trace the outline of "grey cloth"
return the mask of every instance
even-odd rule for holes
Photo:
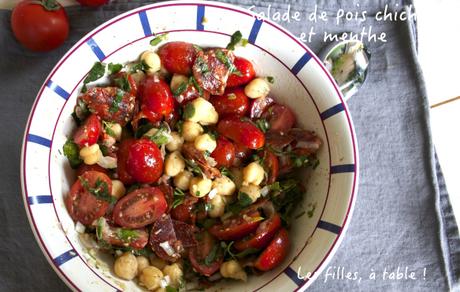
[[[368,80],[363,88],[348,102],[356,130],[360,156],[360,184],[354,213],[344,240],[328,267],[309,288],[314,291],[447,291],[450,287],[459,289],[460,271],[460,244],[457,229],[442,175],[435,158],[428,121],[428,105],[421,72],[416,59],[416,30],[413,22],[377,22],[369,16],[364,23],[342,22],[337,25],[332,21],[314,24],[317,32],[361,31],[362,25],[372,25],[375,32],[386,32],[388,41],[384,43],[369,43],[372,59]],[[127,10],[149,3],[148,1],[114,1],[110,4],[96,9],[77,7],[66,8],[71,24],[70,36],[63,46],[50,53],[33,53],[21,47],[14,39],[9,28],[10,11],[0,11],[0,68],[1,96],[0,115],[2,122],[0,129],[0,186],[0,219],[2,239],[0,243],[0,291],[63,291],[67,289],[48,264],[37,245],[27,221],[21,197],[19,174],[20,151],[24,127],[35,96],[49,72],[66,51],[86,33],[103,22]],[[254,1],[236,0],[229,2],[247,7],[254,5],[256,11],[265,11],[269,4],[275,9],[284,11],[291,4],[291,9],[310,14],[317,3],[319,11],[325,11],[332,17],[339,8],[353,11],[357,9],[366,10],[371,17],[386,4],[401,10],[406,3],[399,1]],[[407,268],[415,273],[416,279],[382,279],[383,271],[393,272],[399,267],[402,272]],[[303,21],[282,24],[296,34],[310,29],[311,23]],[[329,273],[338,271],[356,273],[362,281],[332,278]],[[316,53],[324,45],[318,38],[309,45]],[[375,271],[375,280],[368,277]]]

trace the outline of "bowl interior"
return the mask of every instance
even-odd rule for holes
[[[351,120],[344,104],[332,80],[319,63],[313,54],[288,33],[271,22],[258,20],[251,14],[239,8],[218,3],[200,2],[172,2],[146,6],[124,14],[95,29],[72,48],[58,64],[46,81],[36,100],[25,136],[23,152],[22,175],[26,208],[36,236],[45,254],[57,272],[70,287],[86,290],[140,289],[135,284],[118,279],[113,275],[109,258],[88,253],[79,240],[74,224],[64,205],[63,199],[75,177],[62,153],[62,146],[75,128],[71,115],[85,75],[96,61],[119,63],[136,60],[143,51],[153,48],[149,44],[153,33],[168,32],[168,41],[187,41],[206,47],[225,47],[233,31],[240,30],[250,43],[245,47],[238,47],[234,53],[252,60],[259,76],[273,76],[275,80],[271,94],[276,100],[291,107],[296,114],[299,126],[316,132],[324,142],[318,156],[321,164],[314,170],[298,174],[305,180],[306,194],[293,215],[299,217],[294,219],[290,230],[291,250],[288,257],[278,269],[250,279],[247,283],[223,282],[217,287],[236,291],[248,291],[262,288],[268,292],[274,289],[293,290],[312,282],[338,245],[352,208],[357,176],[357,153]],[[297,273],[306,277],[299,280]]]

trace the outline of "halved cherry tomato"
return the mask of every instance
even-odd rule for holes
[[[217,96],[212,96],[210,100],[214,107],[218,113],[220,118],[231,115],[234,116],[244,116],[248,110],[249,106],[249,100],[245,93],[243,88],[238,87],[236,88],[226,89],[223,95]]]
[[[264,133],[258,128],[249,121],[243,121],[239,119],[235,118],[226,118],[228,119],[223,119],[218,123],[217,130],[220,134],[232,140],[237,143],[241,144],[251,149],[258,149],[264,146],[265,138]]]
[[[151,183],[155,182],[159,179],[162,174],[163,170],[163,161],[162,157],[161,152],[158,147],[153,141],[144,138],[134,142],[129,148],[126,162],[127,172],[129,174],[133,177],[135,181],[142,183]]]
[[[105,220],[101,222],[98,221],[98,225],[97,228],[100,228],[101,230],[98,229],[102,238],[97,238],[103,240],[111,245],[116,246],[124,247],[128,246],[134,249],[140,249],[144,248],[147,244],[149,239],[149,235],[145,228],[137,229],[126,229],[115,227],[110,226],[105,219],[100,219],[98,220]]]
[[[235,157],[235,148],[234,144],[224,137],[223,136],[219,136],[217,140],[217,146],[213,152],[211,153],[211,157],[213,157],[217,163],[218,168],[219,167],[231,167],[233,163],[233,161]]]
[[[196,236],[198,243],[195,248],[191,248],[189,252],[189,256],[190,262],[193,268],[199,273],[206,276],[210,276],[219,270],[224,258],[222,252],[218,252],[211,262],[206,262],[206,259],[211,252],[215,248],[219,248],[212,235],[205,231]]]
[[[296,119],[295,115],[289,107],[282,105],[278,104],[274,104],[269,107],[267,111],[261,116],[266,119],[270,126],[269,131],[278,132],[286,132],[294,126]]]
[[[70,215],[75,221],[78,221],[85,225],[89,225],[93,223],[93,221],[103,216],[109,207],[109,202],[105,200],[96,198],[94,194],[90,192],[90,188],[100,193],[105,192],[106,195],[110,195],[112,190],[112,183],[109,177],[103,173],[95,171],[87,171],[78,178],[77,180],[72,186],[69,193],[65,199],[65,204]]]
[[[128,173],[128,168],[127,163],[130,146],[135,143],[135,139],[125,139],[120,142],[119,148],[117,152],[117,170],[118,178],[126,185],[133,184],[135,181],[133,177]]]
[[[278,157],[272,152],[268,150],[265,150],[258,155],[263,158],[264,164],[268,171],[267,184],[271,184],[275,182],[278,176],[279,170],[279,164]]]
[[[241,214],[237,214],[225,220],[221,223],[213,226],[209,228],[209,232],[216,237],[221,240],[238,240],[249,234],[258,228],[261,222],[259,219],[261,216],[260,212],[254,207],[252,206],[242,211]]]
[[[277,232],[277,233],[265,250],[260,254],[256,261],[254,266],[258,269],[262,271],[267,271],[275,268],[282,263],[288,252],[290,244],[288,235],[287,230],[283,228]]]
[[[279,215],[275,213],[272,217],[267,219],[261,223],[257,229],[254,234],[242,240],[235,242],[234,247],[239,251],[243,251],[250,248],[261,249],[265,248],[270,242],[274,236],[277,231],[281,228],[281,219]]]
[[[196,215],[193,211],[195,207],[195,205],[199,200],[198,198],[191,196],[187,195],[184,200],[183,203],[177,206],[173,209],[172,209],[170,213],[172,218],[179,221],[187,223],[194,224]]]
[[[168,206],[164,196],[160,189],[156,187],[145,187],[143,188],[137,189],[121,198],[116,204],[113,210],[113,218],[117,225],[129,228],[140,228],[152,223],[156,220],[163,214],[166,212]]]
[[[78,168],[76,173],[77,177],[88,171],[97,171],[103,173],[107,175],[108,173],[107,169],[106,169],[102,167],[97,164],[91,165],[89,165],[82,163]]]
[[[149,76],[145,78],[142,84],[140,89],[141,103],[141,110],[144,115],[148,119],[152,122],[161,121],[163,117],[167,116],[173,111],[174,107],[174,101],[169,85],[164,81],[155,75],[153,76]]]
[[[77,130],[73,137],[74,141],[79,147],[90,146],[97,143],[99,136],[101,132],[101,123],[99,118],[96,114],[91,114]]]
[[[240,74],[230,74],[230,75],[227,81],[227,87],[234,87],[244,85],[248,83],[255,77],[255,71],[252,63],[248,60],[242,57],[235,57],[234,64],[234,65]]]
[[[190,75],[192,71],[192,67],[195,59],[196,51],[195,47],[190,43],[176,41],[178,42],[170,42],[165,44],[159,48],[158,53],[161,59],[161,63],[167,71],[174,74],[175,73],[185,75]]]

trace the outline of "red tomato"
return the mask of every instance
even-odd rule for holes
[[[110,1],[108,0],[77,0],[77,2],[84,6],[90,6],[94,7],[103,5],[108,3]]]
[[[95,171],[88,171],[82,174],[72,186],[69,193],[65,199],[65,205],[71,217],[76,221],[78,221],[85,225],[91,225],[93,221],[103,216],[109,207],[109,202],[101,199],[95,198],[97,197],[88,190],[91,189],[96,189],[105,191],[110,196],[112,189],[112,183],[109,177],[103,173]],[[103,188],[107,185],[107,189]]]
[[[124,238],[120,236],[123,232],[123,228],[118,228],[112,227],[106,223],[102,227],[102,240],[111,245],[116,246],[124,247],[128,246],[134,249],[140,249],[144,248],[147,244],[149,239],[149,235],[146,229],[135,229],[129,230],[129,233],[134,235],[130,238]]]
[[[256,261],[254,266],[258,269],[262,271],[267,271],[275,268],[280,265],[286,256],[288,252],[290,243],[288,235],[287,230],[283,228],[277,232],[277,233],[266,249],[260,254]]]
[[[78,168],[76,173],[77,177],[88,171],[97,171],[105,174],[108,175],[108,170],[102,167],[97,164],[91,165],[89,165],[82,163]]]
[[[127,171],[134,179],[136,181],[140,183],[153,183],[157,181],[162,174],[163,170],[163,161],[162,157],[161,152],[155,143],[150,140],[144,138],[136,141],[129,147],[127,159],[126,163]]]
[[[143,83],[140,90],[141,102],[141,109],[147,118],[152,122],[156,122],[161,120],[165,116],[167,116],[173,112],[174,106],[174,101],[169,85],[164,81],[155,75],[146,78]]]
[[[119,73],[115,73],[112,78],[115,84],[113,85],[117,85],[115,81],[118,79],[122,79],[126,78],[127,81],[129,85],[130,89],[129,93],[134,96],[137,96],[138,86],[132,75],[126,72],[117,72]]]
[[[217,146],[213,152],[211,153],[211,157],[213,157],[217,163],[218,168],[219,167],[230,167],[233,165],[233,161],[235,157],[235,148],[234,144],[227,139],[221,136],[219,136],[217,140]]]
[[[249,101],[248,97],[244,94],[244,89],[240,87],[236,87],[238,88],[233,88],[225,90],[224,94],[219,96],[212,96],[210,100],[220,117],[229,116],[229,115],[238,116],[244,116],[248,110],[249,106]]]
[[[237,240],[242,238],[257,229],[261,222],[257,220],[261,215],[259,211],[252,207],[251,207],[238,214],[233,216],[227,219],[221,223],[213,226],[209,228],[209,232],[216,237],[221,240]],[[255,218],[255,220],[251,220],[251,218]]]
[[[114,207],[113,212],[113,218],[115,223],[123,227],[132,228],[139,228],[150,224],[154,222],[163,214],[166,212],[168,206],[164,196],[160,189],[156,187],[145,187],[143,188],[137,189],[126,195],[119,200]]]
[[[77,130],[73,137],[74,141],[80,148],[86,146],[90,146],[97,143],[99,136],[101,132],[101,123],[99,118],[96,114],[91,114]]]
[[[274,214],[272,217],[267,219],[260,224],[255,233],[249,237],[235,243],[234,246],[238,251],[243,251],[250,248],[261,249],[266,247],[270,242],[274,236],[277,231],[281,228],[281,219],[278,214]]]
[[[267,111],[261,116],[266,119],[270,126],[269,131],[278,132],[285,132],[292,128],[296,122],[296,118],[294,114],[291,109],[286,106],[278,104],[274,104],[269,107]]]
[[[198,198],[191,196],[186,196],[183,203],[175,208],[171,210],[170,214],[173,219],[183,222],[193,224],[195,223],[195,219],[196,215],[193,211],[195,207],[195,205],[199,200]]]
[[[49,51],[58,47],[67,39],[69,30],[69,23],[67,15],[63,7],[56,1],[41,1],[25,0],[16,5],[11,16],[11,23],[13,32],[17,40],[23,45],[29,49],[35,51]]]
[[[268,169],[268,173],[267,184],[271,184],[275,182],[278,176],[279,172],[279,164],[278,157],[272,152],[268,150],[265,150],[258,155],[263,158],[264,164],[264,166]]]
[[[226,118],[228,119],[223,119],[218,123],[217,130],[220,134],[232,140],[237,143],[241,144],[251,149],[258,149],[264,146],[265,138],[264,133],[254,125],[252,123],[233,118]]]
[[[133,184],[135,181],[133,177],[128,173],[128,168],[127,163],[129,150],[131,146],[135,143],[135,139],[125,139],[120,142],[119,148],[117,152],[117,170],[118,178],[126,185]]]
[[[208,232],[204,232],[197,235],[198,244],[195,248],[191,248],[189,252],[189,256],[190,262],[193,268],[199,273],[206,276],[210,276],[218,271],[223,261],[223,254],[218,252],[212,262],[208,263],[205,262],[206,257],[210,254],[213,248],[217,248],[215,240]]]
[[[190,75],[192,71],[192,67],[195,59],[196,51],[195,47],[191,43],[183,42],[169,42],[160,47],[158,51],[161,61],[161,63],[167,71],[174,74],[175,73],[185,75]]]
[[[233,166],[234,166],[238,167],[242,165],[247,158],[252,154],[252,150],[243,145],[237,143],[236,145],[235,143],[235,160],[234,158]]]
[[[241,74],[230,74],[227,81],[227,87],[234,87],[244,85],[248,83],[255,77],[255,71],[252,63],[248,60],[244,58],[240,57],[235,57],[234,64],[236,68]]]

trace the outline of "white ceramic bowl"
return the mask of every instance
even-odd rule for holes
[[[316,131],[325,143],[319,153],[320,166],[314,171],[303,174],[308,179],[306,196],[296,212],[306,210],[307,214],[294,221],[290,233],[292,244],[288,257],[280,267],[261,276],[250,278],[247,283],[229,282],[220,285],[232,291],[289,291],[306,288],[318,275],[333,255],[343,237],[353,209],[358,178],[358,153],[351,117],[337,87],[316,56],[290,33],[271,21],[257,19],[253,13],[241,8],[216,2],[192,1],[178,1],[148,5],[125,13],[101,25],[85,36],[69,50],[52,71],[42,86],[31,111],[23,142],[21,169],[22,186],[25,206],[33,231],[40,246],[52,267],[71,289],[89,291],[107,291],[140,289],[135,284],[117,279],[110,270],[104,268],[105,260],[95,262],[79,243],[75,227],[64,206],[63,199],[75,177],[60,150],[74,127],[71,115],[83,79],[95,61],[119,63],[137,59],[140,53],[149,47],[152,34],[168,31],[169,41],[179,40],[191,42],[203,46],[226,46],[233,31],[240,30],[250,43],[244,48],[238,48],[235,53],[253,61],[258,75],[275,76],[272,94],[279,101],[290,106],[295,112],[301,127]],[[305,278],[301,279],[297,276],[299,271]]]

